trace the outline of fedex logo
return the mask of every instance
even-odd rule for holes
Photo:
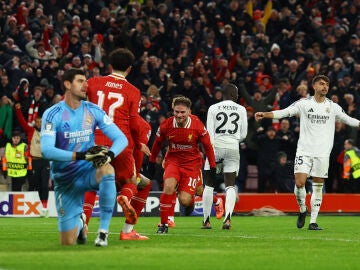
[[[40,214],[37,208],[40,203],[40,201],[31,201],[25,200],[25,196],[23,192],[18,194],[9,194],[7,200],[5,197],[4,200],[0,200],[0,216],[3,215],[3,216],[8,215],[38,215]]]

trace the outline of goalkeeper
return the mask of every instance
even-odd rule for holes
[[[95,246],[107,246],[108,232],[116,197],[115,177],[114,169],[110,164],[111,160],[127,147],[128,142],[125,136],[120,130],[100,108],[92,103],[85,101],[87,84],[84,72],[79,69],[69,69],[63,74],[62,83],[65,90],[64,100],[51,107],[44,112],[41,133],[40,142],[42,153],[45,159],[51,160],[51,177],[54,182],[55,200],[58,217],[58,229],[60,233],[60,243],[63,245],[84,244],[87,237],[87,226],[82,215],[84,191],[98,190],[100,195],[100,224],[98,234],[95,240]],[[94,146],[94,133],[97,126],[113,142],[110,149],[100,146]]]

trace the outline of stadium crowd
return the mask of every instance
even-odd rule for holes
[[[330,89],[328,98],[337,103],[351,116],[359,119],[360,56],[360,1],[327,0],[323,1],[269,0],[160,1],[155,0],[133,1],[112,0],[94,1],[72,0],[65,1],[1,0],[0,5],[0,97],[0,146],[3,150],[7,141],[11,141],[13,131],[21,130],[26,138],[15,113],[14,104],[19,103],[23,115],[29,125],[34,126],[35,120],[49,107],[62,99],[63,93],[60,84],[62,74],[71,67],[82,68],[86,71],[87,78],[111,73],[108,56],[114,48],[126,47],[134,53],[136,61],[127,79],[142,92],[141,115],[152,126],[151,146],[158,124],[172,114],[171,101],[176,95],[184,95],[192,101],[192,113],[196,115],[205,123],[208,106],[223,100],[221,88],[231,82],[239,88],[239,102],[246,107],[248,119],[248,134],[241,148],[240,174],[237,180],[238,190],[246,190],[247,165],[256,165],[264,182],[258,185],[258,192],[293,192],[293,190],[279,190],[280,186],[292,186],[273,182],[284,172],[278,160],[285,155],[290,162],[294,159],[299,127],[298,118],[255,122],[253,113],[285,108],[295,101],[313,94],[311,82],[315,74],[326,74],[330,79]],[[329,178],[326,182],[326,192],[343,192],[342,166],[344,141],[351,138],[359,147],[358,129],[346,127],[340,123],[336,127],[334,145],[330,160]],[[157,166],[157,180],[161,181],[161,166]],[[156,162],[161,165],[161,154]]]

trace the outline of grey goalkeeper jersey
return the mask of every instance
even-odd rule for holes
[[[305,155],[315,157],[329,157],[331,151],[333,146],[335,127],[335,121],[338,120],[350,126],[358,127],[360,121],[347,115],[339,105],[328,99],[321,103],[316,102],[315,98],[312,95],[311,97],[302,99],[294,103],[285,109],[277,111],[273,111],[274,117],[276,119],[293,116],[297,115],[300,119],[300,134],[298,142],[296,156]]]

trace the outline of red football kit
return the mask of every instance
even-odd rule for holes
[[[135,175],[135,163],[133,155],[134,142],[132,134],[139,128],[137,118],[139,115],[139,110],[141,94],[139,90],[125,79],[125,77],[117,73],[113,73],[107,76],[95,77],[89,79],[87,93],[90,101],[96,104],[106,112],[113,121],[127,137],[129,143],[126,149],[121,153],[112,161],[112,165],[116,168],[115,172],[117,181],[124,181]],[[100,130],[96,130],[95,135],[95,142],[99,145],[111,145],[108,139]]]
[[[143,118],[139,115],[137,118],[139,128],[136,130],[138,131],[133,133],[134,137],[135,146],[133,154],[134,155],[136,171],[138,178],[142,166],[144,154],[140,149],[141,148],[141,144],[147,144],[149,140],[151,133],[151,127],[149,123]]]
[[[210,167],[214,168],[216,167],[214,151],[210,139],[209,135],[204,125],[197,116],[190,115],[186,124],[184,127],[178,127],[175,117],[171,117],[165,120],[160,126],[157,132],[155,140],[151,151],[150,162],[154,162],[161,148],[164,141],[168,140],[168,150],[165,157],[164,168],[164,180],[173,176],[179,183],[178,191],[184,191],[194,196],[196,187],[200,180],[202,184],[202,175],[201,173],[203,161],[199,147],[199,142],[204,146],[205,153],[209,160]]]

